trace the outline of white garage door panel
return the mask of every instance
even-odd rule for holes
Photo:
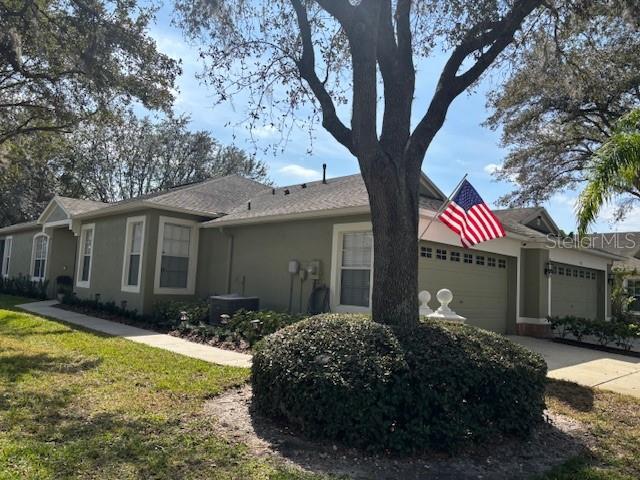
[[[551,310],[552,316],[574,316],[583,318],[596,319],[598,310],[598,292],[597,271],[575,266],[554,263],[554,272],[551,278]]]
[[[484,265],[477,264],[476,251],[452,250],[460,254],[460,262],[451,261],[451,249],[447,248],[447,256],[446,260],[436,258],[436,245],[425,244],[432,249],[432,258],[427,258],[422,255],[419,259],[419,284],[420,290],[428,290],[432,295],[431,307],[435,309],[440,305],[435,298],[436,292],[444,287],[453,291],[454,299],[450,306],[457,313],[467,318],[468,324],[503,333],[507,331],[508,303],[508,268],[499,268],[498,259],[504,261],[504,265],[508,265],[506,257],[488,253],[477,252],[480,256],[484,257]],[[463,262],[464,253],[473,255],[473,264]],[[495,259],[495,266],[489,266],[489,258]]]

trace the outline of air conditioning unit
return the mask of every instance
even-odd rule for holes
[[[236,312],[243,309],[250,311],[255,311],[259,310],[259,297],[245,297],[238,294],[227,294],[223,295],[211,296],[209,300],[210,305],[209,314],[210,323],[215,324],[221,323],[221,315],[227,315],[231,316]]]

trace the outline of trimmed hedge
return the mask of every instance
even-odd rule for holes
[[[21,275],[22,276],[3,278],[0,275],[0,293],[43,300],[47,298],[48,280],[33,281],[29,278]]]
[[[428,322],[406,329],[373,323],[366,315],[323,314],[299,322],[265,338],[256,348],[252,369],[253,403],[257,412],[285,422],[307,437],[339,441],[347,445],[374,450],[405,452],[428,449],[452,451],[467,443],[501,433],[525,435],[542,419],[547,366],[541,357],[498,335],[468,326]]]
[[[609,321],[599,320],[594,320],[571,316],[564,317],[548,317],[551,328],[559,337],[564,339],[570,333],[576,340],[581,342],[585,336],[591,336],[595,337],[600,345],[605,346],[614,344],[618,347],[627,351],[632,349],[636,340],[640,340],[640,320],[631,316],[619,318],[615,318]]]

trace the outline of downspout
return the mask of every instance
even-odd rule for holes
[[[231,293],[232,276],[232,267],[234,248],[234,235],[225,231],[224,228],[220,228],[220,231],[229,239],[228,248],[227,268],[226,291],[227,295]]]

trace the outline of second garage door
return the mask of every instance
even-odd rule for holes
[[[509,257],[472,250],[457,249],[450,246],[426,242],[422,242],[420,247],[419,268],[419,289],[429,291],[432,296],[431,306],[434,310],[439,304],[435,298],[436,292],[444,287],[453,291],[454,299],[450,307],[457,313],[467,318],[468,324],[505,334],[508,330],[509,306]]]
[[[551,277],[551,312],[553,316],[573,316],[591,319],[595,319],[598,314],[598,301],[599,295],[598,290],[597,271],[570,265],[553,263],[554,271]]]

